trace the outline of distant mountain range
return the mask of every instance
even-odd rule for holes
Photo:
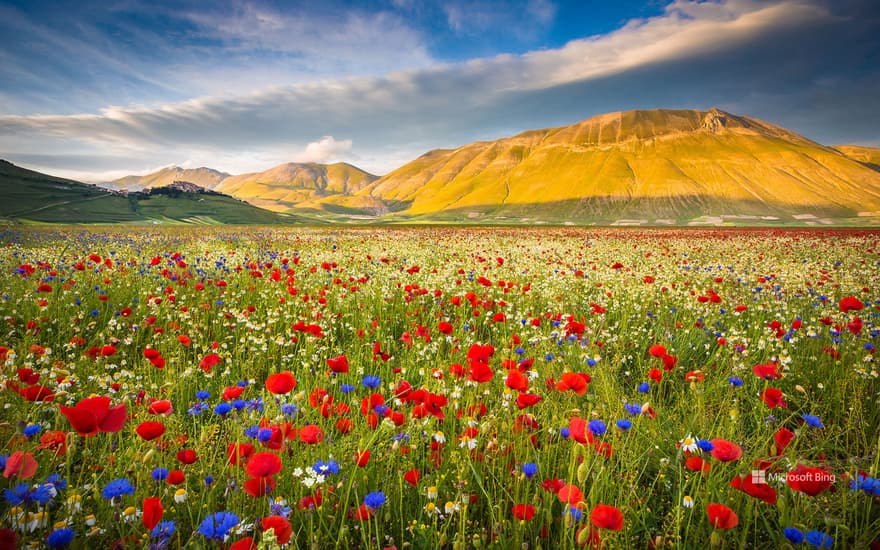
[[[181,180],[231,196],[270,211],[297,214],[311,221],[404,223],[453,222],[496,224],[564,223],[619,225],[769,224],[820,225],[877,225],[880,220],[880,149],[846,145],[827,147],[765,121],[715,110],[648,110],[608,113],[565,127],[528,131],[511,137],[430,152],[379,178],[349,164],[286,163],[259,173],[232,175],[208,168],[188,169],[171,167],[143,176],[129,176],[107,184],[108,188],[134,190],[157,189]]]

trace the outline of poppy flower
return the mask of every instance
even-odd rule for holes
[[[777,491],[771,486],[765,482],[756,482],[754,473],[740,477],[736,477],[732,479],[730,483],[731,487],[738,489],[750,496],[772,505],[776,504],[778,496]]]
[[[541,396],[534,394],[520,393],[517,398],[516,402],[519,409],[524,409],[531,406],[536,404],[543,399]]]
[[[404,475],[404,480],[413,487],[417,486],[421,478],[421,474],[419,470],[415,468],[408,470]]]
[[[578,506],[583,500],[583,492],[577,487],[570,484],[565,484],[558,490],[557,495],[558,498],[561,502],[569,504],[571,506]]]
[[[229,550],[256,550],[257,546],[252,537],[246,537],[241,539],[230,545]]]
[[[774,439],[776,447],[776,456],[781,455],[795,437],[795,433],[788,429],[783,427],[778,430],[774,435]]]
[[[246,470],[249,476],[254,477],[269,477],[274,475],[281,471],[282,467],[282,462],[279,456],[270,452],[260,452],[255,454],[247,461]]]
[[[474,361],[471,366],[469,380],[480,383],[482,383],[490,381],[494,375],[494,371],[490,368],[488,364],[481,361]]]
[[[725,505],[717,503],[710,503],[706,509],[710,522],[714,528],[725,529],[729,529],[737,526],[739,521],[735,512],[730,508]]]
[[[324,440],[324,432],[319,426],[313,425],[307,425],[299,430],[299,440],[308,444],[317,444]]]
[[[572,390],[576,395],[584,395],[588,389],[588,385],[591,381],[590,375],[586,373],[573,373],[569,372],[563,374],[560,380],[555,386],[558,391]]]
[[[535,513],[535,509],[533,505],[525,504],[517,504],[512,507],[512,514],[515,518],[519,520],[526,521],[533,519]]]
[[[839,308],[841,312],[855,311],[861,311],[864,307],[864,303],[856,297],[852,296],[846,296],[840,300],[839,304]]]
[[[3,477],[7,479],[11,478],[24,479],[28,479],[34,476],[38,468],[38,463],[30,452],[25,453],[21,451],[16,451],[7,458],[3,473]]]
[[[161,436],[165,431],[165,425],[160,422],[150,421],[145,421],[138,425],[136,429],[137,434],[143,439],[147,441],[153,440]]]
[[[26,401],[33,402],[48,402],[54,400],[54,392],[48,387],[40,385],[32,385],[18,390],[18,392]]]
[[[528,390],[529,382],[528,377],[519,370],[512,370],[508,375],[505,381],[505,385],[509,388],[517,391],[524,392]]]
[[[722,462],[726,462],[738,460],[742,455],[742,449],[734,443],[724,439],[711,439],[712,448],[711,453],[714,458]]]
[[[334,373],[343,374],[349,372],[349,365],[347,357],[344,355],[333,358],[327,359],[327,363],[330,368]]]
[[[173,411],[173,406],[170,400],[156,400],[150,403],[148,410],[150,414],[166,416],[170,415]]]
[[[178,485],[182,484],[185,480],[185,475],[183,471],[179,470],[173,470],[169,472],[165,480],[168,485]]]
[[[278,395],[286,394],[293,390],[296,386],[297,382],[293,375],[290,371],[285,371],[280,373],[275,373],[268,376],[265,383],[267,389],[272,393]]]
[[[40,442],[36,448],[39,450],[54,450],[56,455],[62,454],[66,454],[67,448],[67,433],[59,430],[49,430],[40,436]]]
[[[278,544],[283,545],[287,544],[290,540],[293,530],[289,521],[285,517],[274,515],[272,516],[264,517],[261,522],[261,525],[264,532],[272,529]]]
[[[452,334],[454,328],[452,324],[445,321],[443,321],[438,324],[438,331],[443,334],[448,335]]]
[[[691,455],[685,462],[685,467],[693,471],[699,471],[703,473],[708,473],[711,469],[711,464],[703,459],[702,457],[695,455]]]
[[[198,456],[195,450],[189,449],[185,449],[179,451],[176,455],[177,460],[183,464],[188,465],[192,464],[198,461]]]
[[[656,344],[649,347],[649,354],[654,357],[661,357],[667,353],[667,349],[663,346],[659,344]]]
[[[355,453],[355,462],[358,467],[365,467],[369,461],[371,454],[370,450],[358,451],[360,452]]]
[[[211,353],[201,359],[199,365],[200,369],[207,373],[210,373],[214,367],[222,362],[222,358],[215,353]]]
[[[773,387],[764,389],[761,395],[761,399],[770,409],[778,407],[785,409],[787,408],[782,391],[777,388],[771,388]]]
[[[60,412],[65,415],[74,429],[80,436],[91,436],[103,431],[112,433],[119,432],[124,426],[126,419],[126,405],[122,404],[114,407],[110,406],[111,398],[103,396],[82,399],[73,407],[59,406]]]
[[[777,363],[772,362],[770,363],[755,365],[752,370],[757,377],[767,380],[779,379],[782,378],[782,374],[777,371]]]
[[[591,523],[597,527],[617,531],[622,530],[624,518],[622,513],[617,507],[603,504],[599,504],[591,511],[590,518]]]
[[[148,497],[143,500],[142,509],[142,522],[144,527],[148,530],[150,530],[157,525],[163,516],[164,510],[160,497]]]
[[[230,443],[227,450],[228,462],[233,465],[236,465],[240,463],[244,464],[254,452],[254,445],[247,443]]]
[[[276,486],[276,480],[272,477],[253,477],[246,480],[242,487],[245,492],[252,497],[257,498],[262,497],[274,490]]]
[[[788,472],[786,481],[790,488],[796,491],[801,492],[810,496],[815,496],[825,491],[831,487],[835,480],[835,475],[821,468],[811,467],[807,467],[799,463],[795,469]]]

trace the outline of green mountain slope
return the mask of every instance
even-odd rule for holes
[[[185,181],[193,183],[207,189],[213,189],[224,179],[230,176],[227,173],[204,167],[192,169],[185,169],[177,166],[173,166],[142,176],[131,175],[116,180],[103,185],[106,187],[117,190],[138,191],[148,188],[163,187],[171,184],[176,181]]]

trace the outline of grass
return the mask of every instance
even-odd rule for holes
[[[144,498],[158,496],[176,531],[164,544],[197,548],[224,546],[248,536],[269,545],[261,518],[281,513],[292,526],[291,548],[355,548],[578,547],[590,534],[591,512],[604,503],[622,511],[622,530],[598,529],[604,547],[787,547],[783,527],[827,533],[838,547],[864,547],[880,537],[878,497],[848,488],[858,472],[877,478],[880,389],[873,351],[877,341],[878,233],[869,231],[525,229],[506,228],[306,229],[208,227],[131,229],[31,228],[5,232],[0,257],[0,287],[6,319],[0,331],[6,406],[0,414],[1,455],[31,452],[38,466],[27,487],[58,473],[67,483],[47,505],[0,503],[1,526],[16,530],[20,544],[41,543],[52,530],[70,527],[77,547],[144,546],[163,541],[143,525]],[[82,438],[58,408],[100,394],[127,406],[128,418],[120,431]],[[229,464],[227,446],[241,441],[278,456],[283,464],[270,496],[254,497],[241,489],[250,477],[244,467]],[[837,477],[831,488],[812,497],[777,481],[798,464],[823,468]],[[731,479],[752,474],[756,461],[771,459],[766,469],[779,501],[770,505],[730,486]],[[706,452],[685,453],[680,442],[686,437],[729,440],[742,448],[742,458],[724,463]],[[241,522],[222,545],[198,531],[210,513],[233,511]],[[279,436],[312,425],[324,431],[324,441],[310,445],[294,435],[267,449],[250,429],[261,426]],[[435,417],[401,396],[402,381],[446,399]],[[705,508],[714,501],[731,507],[740,522],[730,530],[713,529]],[[591,445],[563,436],[577,418],[604,422]],[[506,384],[512,370],[523,370],[528,392],[543,399],[521,410],[516,404],[520,392]],[[469,353],[476,344],[493,346],[485,360],[492,377],[478,383]],[[290,393],[273,395],[265,383],[269,374],[287,371],[298,381]],[[41,437],[55,429],[67,434],[65,455],[37,449]],[[110,481],[121,477],[134,484],[135,493],[108,501],[100,494]],[[566,373],[588,372],[592,380],[582,395],[557,385]],[[56,395],[53,402],[29,402],[13,390],[43,384]],[[584,493],[572,513],[550,481],[576,486]],[[145,421],[162,422],[165,434],[145,442],[134,430]],[[767,387],[782,390],[787,408],[769,408],[759,397]],[[782,378],[766,381],[752,373],[753,366],[774,361]],[[184,472],[180,486],[154,479],[154,467]],[[773,436],[783,427],[797,435],[777,458]],[[167,417],[149,413],[152,400],[168,400],[174,409]],[[653,347],[661,344],[678,362],[667,372]],[[685,467],[687,456],[701,456],[712,469],[703,473]],[[312,468],[319,461],[336,463],[339,470],[321,479]],[[350,371],[333,375],[327,360],[345,355]],[[361,511],[366,494],[382,491],[385,504]],[[838,304],[844,296],[858,297],[862,311],[842,311]],[[534,518],[518,519],[511,513],[517,503],[534,507]],[[198,461],[183,465],[176,456],[182,449],[196,450]],[[166,361],[156,369],[143,354],[155,348]],[[820,417],[823,429],[804,423],[804,413]],[[222,360],[212,368],[199,368],[210,353]],[[355,454],[370,450],[368,463],[358,467]],[[18,481],[14,473],[0,485],[11,490]],[[403,479],[413,469],[421,476],[413,485]],[[301,330],[308,323],[320,327],[320,336]],[[538,467],[532,478],[522,470],[530,462]],[[388,409],[362,405],[371,398]],[[306,506],[321,493],[319,507]],[[236,386],[242,394],[224,398]]]

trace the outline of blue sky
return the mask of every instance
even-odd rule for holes
[[[500,137],[527,129],[569,124],[602,112],[640,108],[720,108],[781,124],[820,142],[880,144],[880,3],[869,0],[789,0],[623,1],[487,0],[331,2],[189,2],[120,0],[104,2],[0,2],[0,158],[58,175],[100,181],[170,165],[209,166],[233,173],[261,170],[285,161],[350,162],[380,175],[431,149]]]

